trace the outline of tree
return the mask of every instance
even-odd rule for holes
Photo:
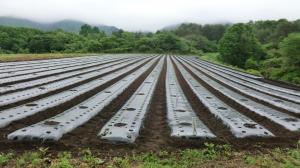
[[[219,24],[210,24],[204,25],[204,26],[192,23],[188,23],[190,24],[182,24],[177,28],[174,30],[175,34],[181,37],[184,37],[192,35],[200,35],[205,37],[209,40],[214,41],[219,41],[223,35],[228,26],[226,23],[225,25]]]
[[[29,51],[32,53],[49,53],[51,51],[50,46],[50,42],[51,40],[48,35],[44,34],[40,34],[42,35],[36,35],[29,40],[28,45]]]
[[[280,19],[278,22],[278,24],[275,31],[274,36],[275,36],[274,38],[281,40],[286,37],[291,33],[296,31],[297,29],[296,25],[292,22],[287,21],[289,20],[284,19]]]
[[[50,32],[49,31],[48,37],[50,40],[49,45],[51,46],[49,46],[51,51],[64,51],[66,49],[67,43],[68,45],[71,41],[71,37],[72,38],[70,33],[63,32],[62,30],[56,30],[58,31]]]
[[[152,38],[147,37],[143,37],[139,39],[136,43],[136,44],[135,48],[140,52],[149,52],[154,51],[155,47],[155,44]]]
[[[82,25],[79,33],[81,35],[86,36],[93,31],[91,26],[87,24],[83,24],[85,25]]]
[[[256,36],[260,42],[264,44],[272,41],[273,35],[276,30],[278,23],[277,21],[271,20],[266,20],[268,21],[263,21],[249,22],[249,23],[253,28],[253,30]]]
[[[219,41],[222,37],[228,26],[226,23],[226,25],[218,24],[213,24],[209,25],[210,24],[203,26],[201,31],[203,36],[204,36],[209,40],[215,41]]]
[[[0,49],[3,50],[10,50],[12,48],[13,44],[12,40],[11,39],[7,33],[5,32],[0,32]]]
[[[280,50],[284,58],[285,57],[287,61],[287,66],[294,66],[300,69],[300,33],[293,33],[286,37],[280,44]]]
[[[220,58],[225,62],[239,67],[244,68],[247,59],[251,58],[255,60],[259,60],[263,58],[264,57],[264,53],[260,44],[256,38],[251,27],[251,26],[244,24],[240,23],[234,25],[227,29],[224,35],[220,41],[219,46]]]
[[[120,29],[119,30],[112,33],[113,35],[117,37],[121,37],[124,32],[124,30]]]
[[[213,41],[208,40],[208,39],[200,34],[196,34],[192,35],[193,34],[185,36],[183,38],[191,42],[192,46],[195,48],[204,52],[217,52],[217,43]]]
[[[98,27],[94,26],[92,29],[92,33],[96,33],[94,34],[100,33],[100,31]]]
[[[158,52],[163,52],[180,53],[184,53],[188,52],[189,49],[187,44],[184,41],[174,34],[170,32],[159,32],[161,33],[157,33],[154,38],[155,41],[154,41],[157,53]]]

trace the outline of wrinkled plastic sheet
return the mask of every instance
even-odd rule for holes
[[[161,58],[158,64],[154,69],[143,82],[135,92],[120,110],[107,122],[98,135],[103,139],[113,142],[134,143],[134,142],[138,136],[147,112],[156,87],[159,76],[163,66],[164,59]]]
[[[194,79],[182,66],[182,65],[175,61],[184,78],[195,94],[201,102],[214,116],[222,121],[224,125],[228,127],[234,136],[238,138],[251,137],[270,137],[274,136],[273,134],[261,125],[252,120],[246,116],[240,113],[223,102]]]
[[[92,81],[74,88],[55,94],[42,99],[37,100],[30,103],[5,110],[0,111],[0,127],[4,127],[11,123],[12,122],[43,111],[48,109],[54,107],[71,100],[87,92],[91,91],[96,88],[108,82],[113,79],[122,75],[132,70],[142,64],[149,59],[144,60],[124,68],[121,70],[114,72]]]
[[[222,76],[217,75],[203,68],[199,67],[197,68],[214,79],[218,81],[234,88],[240,92],[255,98],[264,102],[266,102],[272,105],[289,111],[293,113],[299,114],[300,112],[300,105],[296,103],[292,102],[282,99],[266,94],[263,93],[248,87],[242,85],[232,81]],[[292,98],[295,101],[299,101],[300,103],[300,99],[296,97]],[[197,72],[198,74],[201,72]],[[195,70],[194,70],[195,72],[197,71]]]
[[[179,84],[172,64],[169,57],[167,60],[167,71],[166,84],[167,106],[167,115],[169,126],[171,129],[171,137],[186,138],[214,138],[216,137],[203,123],[197,116],[191,107],[181,88]]]
[[[78,76],[73,77],[62,80],[56,82],[43,85],[25,90],[5,95],[1,96],[0,97],[0,106],[1,106],[14,103],[19,101],[28,99],[33,97],[51,92],[74,84],[75,83],[81,82],[94,77],[104,74],[113,70],[121,67],[133,62],[134,61],[131,61],[127,62],[111,66],[113,63],[105,65],[107,68],[85,74]]]
[[[8,135],[8,139],[13,140],[41,140],[45,141],[58,140],[65,134],[71,131],[77,127],[85,123],[99,113],[106,106],[114,99],[130,86],[131,83],[136,79],[152,65],[154,60],[148,63],[133,73],[131,74],[92,97],[66,111],[46,120],[42,121],[38,123],[18,130]]]
[[[75,70],[70,72],[63,73],[56,75],[49,76],[45,78],[41,78],[24,82],[13,84],[11,84],[7,86],[0,86],[0,93],[3,93],[16,90],[18,89],[22,89],[33,86],[45,84],[47,83],[65,79],[66,78],[72,77],[78,75],[95,71],[102,69],[106,67],[105,65],[101,65],[94,67],[90,67],[89,69],[90,64],[86,69]],[[100,63],[102,64],[107,63],[111,61],[110,59],[109,61],[104,61]],[[116,61],[118,62],[114,62],[114,64],[123,62],[121,61]],[[78,67],[81,68],[86,68],[84,67]],[[109,65],[114,65],[112,64],[111,64]],[[95,65],[97,65],[96,63]]]
[[[190,69],[199,77],[209,85],[223,94],[227,97],[239,104],[245,107],[251,111],[265,117],[287,129],[287,130],[294,131],[299,131],[300,129],[300,120],[297,118],[269,107],[262,104],[256,102],[250,99],[227,88],[222,86],[222,85],[215,81],[211,80],[205,75],[195,69],[191,67]]]

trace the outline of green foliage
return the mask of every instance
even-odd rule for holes
[[[98,52],[119,53],[139,52],[158,53],[179,53],[183,54],[192,53],[201,53],[200,50],[193,46],[191,41],[180,37],[171,32],[166,31],[154,33],[139,33],[141,32],[134,33],[121,30],[112,33],[112,35],[108,36],[96,27],[94,27],[86,24],[81,27],[79,34],[65,32],[60,30],[45,32],[37,30],[25,28],[16,28],[0,26],[0,53],[57,53],[55,52],[66,53],[91,52],[100,53]],[[205,39],[205,43],[209,44],[205,46],[205,50],[210,50],[215,46]]]
[[[279,49],[275,49],[273,48],[268,50],[268,57],[264,60],[260,62],[261,67],[255,69],[260,71],[266,78],[285,81],[300,85],[300,47],[299,48],[300,42],[300,33],[292,33],[287,37],[279,44],[280,48]]]
[[[45,155],[47,151],[47,148],[40,148],[38,151],[34,152],[25,152],[22,156],[17,159],[16,163],[18,167],[25,167],[29,166],[30,167],[34,167],[38,168],[41,167],[45,167],[46,163],[45,162],[46,158],[44,158]]]
[[[181,39],[172,33],[170,32],[159,32],[154,37],[155,51],[160,52],[177,53],[188,53],[189,51],[189,47],[186,42]]]
[[[119,157],[115,157],[112,162],[112,164],[107,167],[122,168],[130,168],[131,166],[130,167],[130,162],[128,157],[123,158]]]
[[[81,35],[86,36],[100,33],[100,31],[98,27],[93,27],[87,24],[83,24],[85,25],[82,25],[79,33]]]
[[[261,72],[259,70],[253,69],[247,69],[246,72],[250,74],[252,74],[258,76],[262,76]]]
[[[210,62],[217,63],[215,64],[219,64],[223,63],[221,62],[219,53],[207,53],[203,55],[202,54],[201,59],[202,59],[206,60]]]
[[[221,60],[220,55],[219,53],[206,53],[202,55],[201,54],[200,58],[207,61],[223,66],[225,66],[232,69],[243,72],[261,76],[261,74],[259,70],[248,69],[244,69],[231,65],[227,63],[225,63]]]
[[[190,41],[191,46],[192,46],[198,50],[200,50],[204,52],[216,52],[217,50],[217,41],[219,41],[223,35],[228,25],[222,25],[218,24],[214,25],[204,25],[204,26],[190,23],[192,24],[183,24],[178,27],[174,32],[178,36]]]
[[[244,162],[249,165],[256,166],[254,167],[258,167],[283,168],[295,168],[300,166],[300,151],[297,149],[285,149],[275,148],[275,149],[270,152],[271,153],[256,155],[248,155],[244,157]]]
[[[4,166],[11,160],[14,155],[11,153],[6,154],[2,153],[0,153],[0,166]]]
[[[189,35],[196,35],[194,36],[200,35],[206,37],[208,40],[213,41],[219,41],[222,37],[225,31],[229,25],[225,24],[226,25],[221,24],[217,24],[205,25],[204,26],[192,23],[187,23],[189,24],[181,24],[175,31],[174,29],[175,34],[181,37],[183,37]]]
[[[245,68],[248,69],[258,69],[260,67],[259,62],[260,61],[256,60],[252,57],[250,57],[250,59],[249,57],[245,63]]]
[[[70,152],[61,152],[63,153],[59,153],[58,158],[57,160],[51,163],[50,168],[73,168],[73,164],[72,166],[71,161],[72,156]]]
[[[204,59],[218,63],[224,64],[232,68],[258,75],[262,75],[267,78],[285,81],[300,85],[300,20],[290,21],[283,19],[278,20],[256,21],[244,24],[224,25],[220,24],[202,25],[190,23],[181,25],[174,30],[164,31],[159,31],[155,33],[134,32],[130,32],[119,30],[107,35],[96,27],[88,25],[82,25],[79,34],[75,33],[69,33],[62,30],[48,31],[43,31],[27,28],[17,28],[4,26],[0,26],[0,53],[6,54],[25,53],[119,53],[161,53],[190,54],[201,55]],[[219,53],[214,55],[206,54],[210,52]]]
[[[285,19],[281,19],[279,20],[272,20],[262,21],[250,22],[249,24],[253,27],[255,35],[259,40],[260,42],[264,44],[269,43],[276,49],[280,41],[291,33],[300,31],[300,20],[293,21],[289,21]]]
[[[280,72],[284,74],[279,78],[279,79],[283,81],[286,81],[297,84],[299,85],[300,83],[300,73],[299,69],[292,69],[286,68],[288,69],[282,69],[284,70]]]
[[[112,162],[110,163],[108,167],[128,168],[131,167],[154,168],[186,168],[203,166],[204,163],[207,162],[220,159],[227,159],[232,155],[233,149],[228,145],[216,145],[211,143],[207,143],[204,145],[205,149],[186,149],[179,152],[173,152],[161,151],[157,154],[152,152],[141,154],[134,154],[133,157],[118,157],[114,158]]]
[[[215,41],[211,41],[209,40],[205,37],[199,34],[195,35],[196,34],[192,34],[190,35],[185,36],[182,38],[186,38],[185,39],[190,41],[192,46],[197,49],[205,52],[213,52],[217,51],[217,45]]]
[[[83,158],[82,156],[83,161],[87,163],[89,167],[93,168],[98,166],[104,163],[104,161],[99,158],[95,157],[89,149],[85,150],[81,153],[83,153]]]
[[[280,50],[282,54],[282,56],[286,58],[287,62],[286,66],[294,66],[300,70],[300,33],[292,33],[281,42],[283,43],[280,43]]]
[[[241,24],[236,24],[227,29],[223,37],[220,41],[220,45],[219,50],[221,57],[222,61],[229,64],[243,68],[245,67],[246,60],[252,57],[253,59],[258,60],[262,59],[264,56],[264,54],[261,46],[254,34],[251,27],[248,25],[243,24],[239,23]]]
[[[136,43],[136,47],[138,52],[151,52],[154,47],[155,49],[155,43],[153,39],[148,37],[143,37],[139,39]]]
[[[180,168],[203,167],[250,167],[283,168],[292,168],[300,167],[300,152],[299,148],[290,149],[286,148],[265,149],[252,152],[253,151],[239,151],[235,150],[229,145],[218,145],[210,143],[205,143],[203,149],[187,149],[176,151],[161,151],[157,153],[153,152],[128,155],[121,157],[114,157],[108,159],[107,163],[99,163],[99,161],[89,149],[80,152],[79,157],[75,157],[69,152],[62,152],[55,156],[51,154],[46,155],[47,149],[42,148],[37,151],[26,152],[17,157],[16,162],[12,159],[14,155],[10,153],[6,154],[0,153],[0,167],[36,167],[41,168],[45,167],[56,168],[91,167],[127,168],[135,167],[146,168]],[[23,164],[19,164],[18,159],[22,158],[27,162]],[[261,148],[261,146],[257,146],[257,148]],[[35,161],[33,160],[43,160],[41,161]]]

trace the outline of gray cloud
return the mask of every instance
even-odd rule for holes
[[[184,22],[209,23],[222,22],[246,22],[250,20],[258,20],[286,18],[291,20],[300,19],[300,0],[210,0],[125,0],[38,0],[0,0],[0,16],[15,16],[45,22],[51,22],[66,19],[74,19],[84,21],[93,24],[100,24],[113,25],[126,30],[136,31],[141,30],[153,31],[168,25]]]

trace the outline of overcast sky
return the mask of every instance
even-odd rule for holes
[[[286,18],[290,20],[300,19],[300,0],[0,0],[0,16],[13,16],[31,19],[36,21],[51,22],[66,19],[74,19],[84,21],[93,24],[103,24],[116,26],[125,30],[136,31],[154,31],[169,25],[185,22],[205,23],[228,22],[246,22],[250,20],[260,20]]]

